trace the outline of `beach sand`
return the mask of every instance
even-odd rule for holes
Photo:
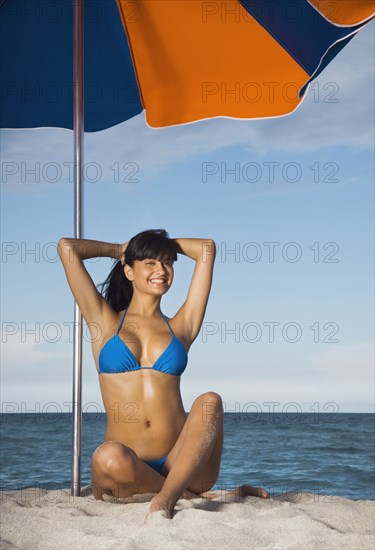
[[[1,491],[1,549],[155,549],[341,549],[373,549],[375,544],[374,530],[375,502],[368,500],[351,500],[346,498],[305,493],[289,493],[285,495],[274,496],[267,500],[251,497],[242,499],[217,491],[218,498],[211,500],[200,498],[192,500],[179,500],[172,520],[164,518],[160,512],[155,513],[148,522],[144,523],[152,495],[137,495],[129,499],[116,500],[107,496],[104,501],[96,501],[87,488],[87,495],[82,497],[71,497],[69,488],[50,491],[29,488],[22,491]]]

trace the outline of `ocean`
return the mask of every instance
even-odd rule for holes
[[[334,501],[337,496],[358,500],[375,498],[375,415],[356,413],[317,414],[313,413],[287,414],[270,412],[241,414],[225,413],[224,426],[224,447],[219,477],[213,489],[227,490],[244,483],[264,487],[273,496],[292,491],[296,493],[311,492],[329,501]],[[29,487],[40,487],[52,490],[71,486],[72,415],[68,413],[50,414],[25,413],[21,414],[1,414],[1,459],[0,483],[2,491],[19,490]],[[88,485],[91,481],[90,465],[92,452],[102,443],[107,418],[104,413],[84,413],[82,427],[81,484]]]

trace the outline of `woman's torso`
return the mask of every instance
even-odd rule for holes
[[[172,322],[168,324],[166,318],[141,319],[127,313],[124,321],[123,311],[103,321],[102,337],[92,342],[93,353],[99,375],[100,386],[104,405],[107,415],[107,423],[105,441],[116,440],[132,448],[141,459],[157,458],[168,453],[178,438],[186,419],[180,392],[180,376],[169,372],[179,372],[183,371],[187,344],[173,331]],[[180,369],[174,363],[174,359],[180,362]],[[142,366],[154,367],[159,370],[152,368],[138,368]],[[133,369],[124,372],[123,368]]]

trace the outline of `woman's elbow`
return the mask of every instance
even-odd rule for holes
[[[58,242],[57,247],[57,251],[60,257],[61,257],[64,251],[67,251],[70,244],[71,239],[65,237],[61,237]]]
[[[215,241],[212,239],[204,239],[202,248],[203,252],[202,257],[203,261],[207,261],[210,260],[214,261],[216,256],[216,251],[217,247]]]

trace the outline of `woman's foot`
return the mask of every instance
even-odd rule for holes
[[[168,519],[172,519],[174,510],[177,500],[166,497],[159,493],[159,494],[152,498],[148,514],[146,515],[145,522],[149,520],[151,516],[154,512],[163,512],[162,516]],[[269,494],[265,489],[258,487],[254,487],[248,484],[244,484],[232,490],[224,492],[224,496],[231,495],[237,496],[240,498],[244,498],[247,496],[253,496],[266,499],[270,498]],[[200,498],[215,499],[221,496],[220,492],[210,491],[196,495],[188,491],[186,491],[180,498]]]
[[[246,484],[244,484],[238,488],[240,497],[243,498],[247,496],[254,496],[267,499],[271,497],[270,496],[268,492],[264,489],[259,487],[254,487],[250,485]]]
[[[149,520],[153,513],[158,512],[162,512],[162,517],[165,517],[167,519],[172,519],[175,505],[177,501],[173,499],[167,498],[159,493],[159,494],[151,499],[150,505],[148,513],[145,518],[145,523]]]
[[[168,519],[172,519],[175,505],[178,499],[167,498],[159,493],[151,499],[149,511],[145,519],[146,523],[154,512],[163,512],[162,516]],[[186,489],[179,498],[189,500],[202,498],[202,495],[197,494]]]

